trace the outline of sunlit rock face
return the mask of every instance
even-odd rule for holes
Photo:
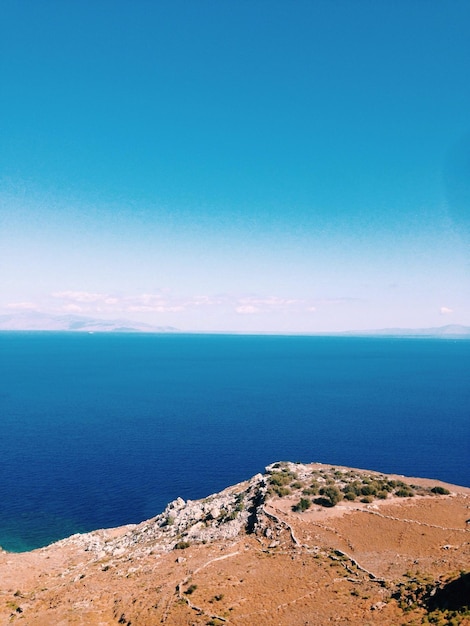
[[[387,475],[373,471],[315,463],[276,462],[266,468],[264,473],[195,502],[178,498],[169,503],[161,514],[139,524],[75,535],[38,550],[17,554],[0,551],[0,575],[3,593],[0,603],[0,624],[21,622],[33,626],[49,624],[104,626],[115,624],[150,626],[162,623],[168,626],[236,624],[240,626],[347,623],[354,626],[438,623],[468,624],[467,606],[470,550],[468,518],[470,489],[427,479]]]

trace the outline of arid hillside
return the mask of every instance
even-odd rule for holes
[[[333,624],[393,626],[427,624],[470,625],[470,489],[433,481],[385,475],[376,472],[318,464],[277,463],[266,468],[266,472],[200,501],[175,500],[158,516],[141,524],[74,536],[39,550],[19,555],[0,551],[0,623],[33,626],[103,626],[122,623],[128,626],[183,625],[272,625],[293,626]]]

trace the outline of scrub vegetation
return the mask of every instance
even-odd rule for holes
[[[280,462],[268,467],[268,495],[282,497],[299,494],[300,499],[291,509],[297,512],[303,512],[307,510],[314,504],[326,507],[334,507],[343,499],[350,502],[371,503],[377,500],[384,500],[391,497],[410,498],[417,496],[446,495],[450,493],[446,488],[438,485],[431,488],[408,484],[398,479],[392,479],[384,475],[354,470],[342,470],[326,466],[319,470],[312,470],[307,476],[304,472],[301,476],[293,463],[284,463]]]
[[[391,596],[398,604],[401,609],[406,612],[421,608],[426,610],[426,614],[422,617],[421,624],[433,624],[439,626],[457,626],[463,623],[467,624],[470,617],[470,572],[464,570],[458,574],[452,574],[441,580],[436,584],[432,577],[424,575],[409,575],[407,579],[398,585],[396,590]]]

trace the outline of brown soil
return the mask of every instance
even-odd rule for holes
[[[186,549],[135,553],[130,549],[122,554],[99,557],[76,542],[62,542],[29,553],[17,554],[0,552],[0,623],[33,626],[61,626],[70,625],[103,626],[120,623],[130,626],[229,624],[235,626],[255,625],[298,626],[331,624],[398,626],[425,623],[427,608],[411,602],[407,609],[393,596],[402,583],[411,582],[418,586],[426,579],[436,586],[470,568],[470,489],[446,485],[450,495],[377,500],[370,504],[343,501],[333,508],[313,506],[302,514],[291,511],[299,497],[269,498],[264,505],[266,516],[280,531],[274,536],[267,526],[263,532],[239,535],[232,539],[192,545]],[[470,618],[463,613],[438,623],[470,625]],[[444,483],[399,477],[404,482],[429,486]],[[128,528],[99,532],[106,539],[125,534]]]

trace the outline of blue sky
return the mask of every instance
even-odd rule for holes
[[[131,319],[188,330],[310,332],[368,328],[437,326],[449,323],[470,324],[470,15],[468,1],[246,1],[2,0],[0,28],[0,313],[35,311]]]

